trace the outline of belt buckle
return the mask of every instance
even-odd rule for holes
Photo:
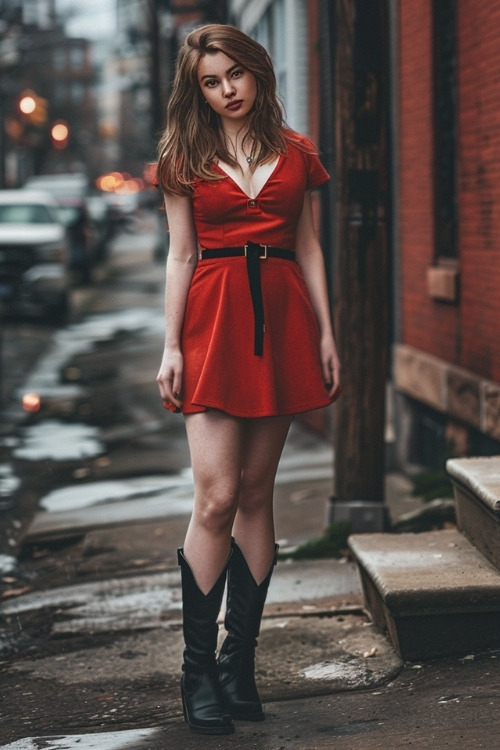
[[[259,254],[258,258],[261,259],[267,259],[268,255],[268,245],[265,245],[259,244],[260,247],[263,248],[263,254]],[[252,243],[248,243],[244,245],[244,258],[248,257],[248,252],[249,244],[254,244]]]

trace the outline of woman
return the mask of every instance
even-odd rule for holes
[[[265,600],[277,553],[273,519],[273,489],[278,462],[294,414],[328,405],[340,394],[340,367],[332,330],[322,254],[313,225],[309,190],[329,179],[310,141],[286,127],[276,95],[275,77],[269,56],[262,46],[234,27],[209,24],[190,33],[180,51],[165,131],[159,143],[158,182],[164,193],[170,236],[166,281],[166,341],[157,381],[166,408],[184,413],[195,484],[194,508],[183,547],[178,554],[182,580],[185,649],[181,689],[185,719],[193,730],[210,735],[234,732],[233,719],[260,721],[265,719],[254,678],[254,654]],[[217,623],[227,575],[226,638],[216,661]]]

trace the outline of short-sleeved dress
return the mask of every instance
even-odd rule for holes
[[[262,354],[254,354],[254,314],[245,257],[199,259],[189,290],[182,334],[182,348],[184,359],[183,403],[182,412],[186,414],[216,409],[237,417],[258,417],[295,414],[326,406],[331,403],[322,375],[319,351],[319,330],[300,268],[296,262],[276,257],[259,260],[265,326]],[[218,165],[213,167],[225,177],[217,181],[194,180],[192,197],[195,225],[200,246],[206,250],[242,246],[249,242],[291,250],[295,249],[297,223],[301,215],[305,191],[326,182],[329,178],[310,141],[305,136],[295,135],[302,148],[288,141],[286,155],[280,156],[274,170],[257,196],[251,199]]]

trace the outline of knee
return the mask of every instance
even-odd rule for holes
[[[238,494],[236,489],[232,490],[219,488],[204,492],[201,498],[196,504],[196,515],[199,523],[208,531],[213,534],[224,533],[231,529],[236,511]]]

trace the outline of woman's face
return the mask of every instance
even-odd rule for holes
[[[257,94],[257,85],[255,77],[252,73],[222,52],[207,54],[202,57],[198,66],[198,80],[202,93],[208,104],[222,119],[239,122],[244,121],[249,115],[253,107]]]

